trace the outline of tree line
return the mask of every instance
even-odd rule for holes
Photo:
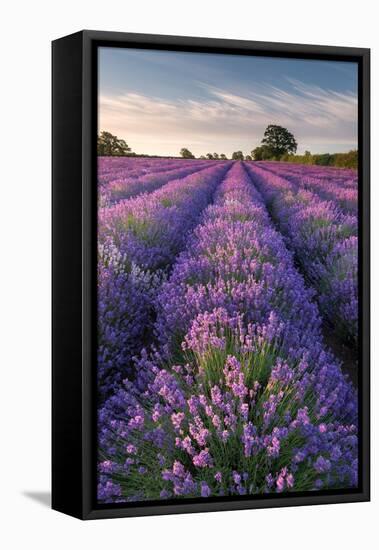
[[[242,151],[236,151],[232,153],[231,160],[279,160],[283,155],[296,153],[297,147],[297,143],[292,133],[287,129],[277,125],[269,125],[265,130],[261,145],[252,150],[250,154],[244,155]],[[199,157],[200,159],[221,160],[227,160],[226,154],[208,153]],[[182,158],[190,159],[195,157],[188,148],[182,148],[180,154]]]
[[[281,126],[270,124],[266,129],[260,145],[251,150],[251,153],[246,155],[240,150],[233,152],[231,156],[231,160],[241,160],[251,161],[270,160],[327,166],[332,166],[352,168],[357,168],[358,162],[358,152],[354,150],[347,153],[321,154],[311,154],[308,150],[302,155],[296,155],[298,145],[294,136],[289,130]],[[100,156],[140,156],[142,157],[154,155],[135,154],[124,140],[106,131],[102,131],[98,136],[97,143],[97,154]],[[219,160],[228,160],[228,156],[223,153],[214,152],[199,156],[200,159]],[[195,155],[187,148],[183,147],[179,154],[181,158],[188,159],[196,159]]]
[[[262,141],[262,145],[252,150],[251,153],[246,155],[240,150],[233,152],[231,158],[233,160],[259,160],[274,159],[278,160],[280,156],[296,152],[297,144],[293,135],[286,129],[282,127],[274,125],[269,125],[266,129]],[[122,139],[106,131],[102,131],[98,136],[97,141],[97,154],[100,156],[137,156],[132,151],[129,145]],[[213,160],[228,160],[228,157],[223,153],[214,152],[203,155],[198,158]],[[188,148],[184,147],[180,151],[180,158],[191,159],[197,158]],[[138,155],[141,156],[150,156],[148,155]]]
[[[310,165],[329,166],[333,167],[357,169],[358,167],[358,150],[352,150],[346,153],[335,153],[313,154],[309,151],[305,151],[304,155],[285,155],[279,160],[287,162]]]
[[[219,160],[229,160],[227,156],[223,153],[219,154],[215,152],[216,153],[208,153],[205,155],[201,155],[198,159]],[[249,155],[244,156],[243,151],[237,151],[232,153],[231,160],[252,160],[252,157]],[[196,158],[194,154],[186,148],[182,148],[180,152],[180,157],[187,159],[194,159]]]

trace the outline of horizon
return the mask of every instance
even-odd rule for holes
[[[265,128],[270,124],[282,125],[293,133],[298,144],[297,154],[303,154],[307,150],[314,154],[347,152],[358,148],[357,128],[358,120],[357,63],[232,55],[100,47],[99,52],[99,132],[105,130],[126,141],[134,153],[161,156],[178,156],[181,148],[186,147],[197,157],[215,152],[229,156],[240,149],[245,155],[260,144]]]

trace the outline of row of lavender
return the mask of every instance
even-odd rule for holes
[[[98,218],[98,363],[98,377],[101,394],[107,396],[130,370],[132,357],[149,343],[155,314],[154,298],[177,254],[184,247],[188,231],[195,226],[202,211],[208,204],[217,185],[229,167],[230,163],[216,163],[179,179],[172,180],[153,193],[139,195],[133,199],[123,200],[112,206],[100,208]]]
[[[98,157],[98,185],[102,187],[111,181],[120,178],[137,178],[146,174],[163,170],[169,170],[170,168],[177,167],[178,163],[177,159],[152,159],[133,157],[110,157]]]
[[[353,169],[345,169],[315,165],[309,165],[272,161],[261,161],[256,164],[268,167],[273,170],[279,171],[283,174],[291,174],[295,176],[301,176],[314,178],[320,180],[332,180],[337,185],[342,185],[345,187],[357,187],[358,183],[358,179],[357,170]]]
[[[188,242],[185,251],[178,256],[168,280],[161,285],[156,302],[158,316],[154,327],[159,349],[153,353],[144,352],[136,363],[136,371],[104,404],[99,414],[99,436],[100,456],[98,498],[105,503],[163,498],[255,494],[356,486],[357,480],[356,393],[341,373],[340,367],[324,347],[320,330],[321,323],[311,290],[307,289],[281,236],[274,228],[261,197],[242,164],[234,164],[216,190],[214,203],[208,206]]]
[[[159,160],[155,159],[150,161],[145,164],[129,158],[125,159],[112,158],[114,171],[112,168],[112,164],[109,160],[104,158],[102,169],[99,175],[99,207],[110,206],[122,200],[144,193],[149,193],[157,189],[169,181],[182,178],[203,168],[206,168],[213,164],[207,163],[206,161],[184,160],[167,161],[167,159]]]
[[[319,307],[329,325],[333,328],[343,341],[353,348],[357,347],[358,330],[358,231],[357,214],[343,212],[334,201],[324,200],[315,192],[291,182],[288,178],[277,175],[272,168],[268,169],[264,163],[255,164],[248,163],[246,166],[255,184],[262,194],[276,223],[285,237],[287,246],[295,252],[297,261],[308,282],[316,290]]]
[[[308,189],[315,193],[323,199],[334,201],[340,209],[347,213],[357,216],[358,208],[358,185],[356,172],[352,170],[340,170],[332,169],[328,171],[323,167],[312,167],[282,163],[268,162],[259,162],[258,165],[288,180],[301,188]]]

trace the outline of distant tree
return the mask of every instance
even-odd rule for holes
[[[333,165],[338,167],[353,168],[357,169],[358,167],[358,151],[356,150],[352,150],[347,153],[336,153],[333,155],[334,159],[334,163]]]
[[[232,156],[232,160],[244,160],[244,156],[242,152],[243,151],[235,151],[237,152],[233,152]]]
[[[250,155],[246,155],[245,158],[246,161],[252,161],[252,157]]]
[[[220,159],[223,160],[227,160],[227,156],[226,155],[222,153],[221,155],[220,153]]]
[[[257,147],[251,151],[251,155],[254,160],[257,161],[264,160],[268,160],[272,158],[272,154],[269,148],[265,146],[259,146]]]
[[[219,158],[219,157],[218,153],[214,153],[213,155],[213,159],[218,160]]]
[[[330,153],[326,153],[324,154],[314,155],[314,162],[316,165],[327,166],[332,166],[333,164],[333,155],[329,154]]]
[[[202,155],[198,158],[202,159],[206,159],[207,158],[203,155]]]
[[[121,139],[107,131],[103,131],[98,135],[97,142],[97,154],[100,156],[123,156],[128,155],[131,151],[131,149],[125,141],[126,140]]]
[[[263,146],[267,147],[271,154],[271,158],[278,159],[283,155],[291,153],[295,153],[297,149],[297,143],[294,137],[294,135],[285,128],[277,125],[270,125],[265,129],[264,137],[261,142]]]
[[[211,153],[207,153],[206,155],[207,159],[212,160],[213,159],[213,155]]]
[[[258,146],[251,151],[251,155],[252,157],[255,161],[259,161],[262,160],[263,152],[263,148],[260,146]]]
[[[196,157],[186,148],[182,148],[180,152],[181,157],[187,159],[193,159]]]
[[[346,153],[336,153],[312,154],[307,151],[302,155],[287,154],[282,156],[280,159],[281,161],[301,164],[310,165],[332,166],[336,167],[358,169],[358,150],[352,150]]]

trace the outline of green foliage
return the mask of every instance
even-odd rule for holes
[[[264,147],[258,146],[251,151],[251,155],[252,157],[255,161],[259,161],[263,160],[263,148]]]
[[[246,421],[238,414],[235,430],[230,430],[226,441],[221,441],[211,415],[201,414],[201,423],[207,431],[207,448],[213,459],[213,468],[194,468],[192,456],[177,446],[173,446],[172,455],[165,464],[169,469],[176,460],[191,474],[196,482],[206,481],[209,487],[216,487],[214,471],[222,472],[219,488],[227,495],[233,480],[231,472],[244,472],[250,483],[247,493],[260,494],[267,492],[267,473],[278,472],[290,462],[296,450],[304,446],[305,439],[300,427],[296,427],[280,440],[280,455],[268,457],[267,450],[262,448],[247,455],[241,442],[245,425],[248,421],[254,426],[261,437],[271,433],[275,426],[285,426],[289,417],[295,419],[299,408],[298,397],[295,383],[291,386],[277,380],[271,376],[271,370],[280,351],[280,342],[267,343],[262,340],[255,342],[253,350],[242,350],[240,338],[233,336],[227,327],[221,327],[223,331],[218,334],[225,339],[225,347],[210,346],[201,353],[189,352],[186,360],[195,374],[194,384],[200,388],[207,405],[214,408],[222,424],[226,425],[227,414],[220,408],[215,407],[211,400],[211,389],[217,386],[223,393],[230,391],[224,369],[231,357],[240,365],[243,382],[254,397],[246,411]],[[145,438],[139,429],[133,432],[133,443],[138,449],[138,463],[132,463],[126,476],[115,474],[113,479],[122,486],[122,494],[126,496],[139,491],[151,499],[159,499],[162,490],[172,488],[162,476],[161,457],[153,440]],[[293,487],[295,491],[311,491],[320,475],[304,461],[298,465]],[[115,441],[112,461],[121,464],[125,463],[125,440],[119,436]],[[305,391],[303,401],[311,422],[315,422],[315,400],[313,392]],[[177,437],[169,415],[162,415],[159,422],[163,432],[174,441]],[[194,419],[186,404],[183,409],[185,416],[182,426],[182,438],[189,433],[189,425]],[[175,379],[188,400],[193,394],[195,386],[185,386],[179,374]],[[275,419],[265,421],[266,408],[272,398],[276,399]],[[232,412],[240,410],[243,399],[231,393],[230,403]],[[151,433],[157,426],[147,414],[144,425]],[[290,363],[295,379],[301,379],[297,363]],[[99,450],[102,461],[110,458]],[[175,376],[168,364],[167,371]]]
[[[347,153],[337,153],[331,154],[327,153],[323,154],[311,154],[308,150],[302,155],[294,155],[288,154],[284,155],[279,159],[282,161],[302,164],[326,166],[331,166],[335,167],[357,169],[358,167],[358,150],[352,150]],[[254,159],[258,161],[263,159]]]
[[[200,159],[204,159],[206,158],[210,160],[227,160],[227,156],[224,154],[219,154],[216,152],[214,153],[207,153],[205,157],[203,154],[200,158]]]
[[[352,150],[347,153],[335,153],[313,154],[307,149],[303,155],[296,155],[297,147],[297,143],[292,133],[285,128],[275,125],[269,125],[266,129],[260,145],[251,151],[251,155],[255,161],[270,160],[278,160],[288,162],[311,165],[330,166],[357,169],[358,165],[358,150]]]
[[[253,158],[249,155],[246,155],[245,158],[246,161],[251,161],[252,159]]]
[[[336,153],[333,155],[334,159],[334,166],[339,167],[349,168],[353,168],[357,169],[358,167],[358,150],[352,150],[346,153]]]
[[[257,147],[251,151],[251,155],[256,161],[265,160],[270,160],[272,159],[272,155],[270,150],[265,146],[259,146]]]
[[[232,160],[244,160],[244,156],[242,152],[243,151],[235,151],[237,152],[233,152],[232,156]]]
[[[272,159],[279,159],[282,155],[291,153],[295,153],[297,149],[297,143],[294,137],[294,135],[285,128],[277,125],[269,125],[266,129],[261,143],[269,150]]]
[[[116,136],[107,131],[103,131],[98,135],[97,142],[97,154],[100,156],[125,156],[131,153],[131,149],[123,139],[120,139]]]
[[[182,148],[180,152],[181,157],[185,159],[193,159],[196,157],[186,148]]]

